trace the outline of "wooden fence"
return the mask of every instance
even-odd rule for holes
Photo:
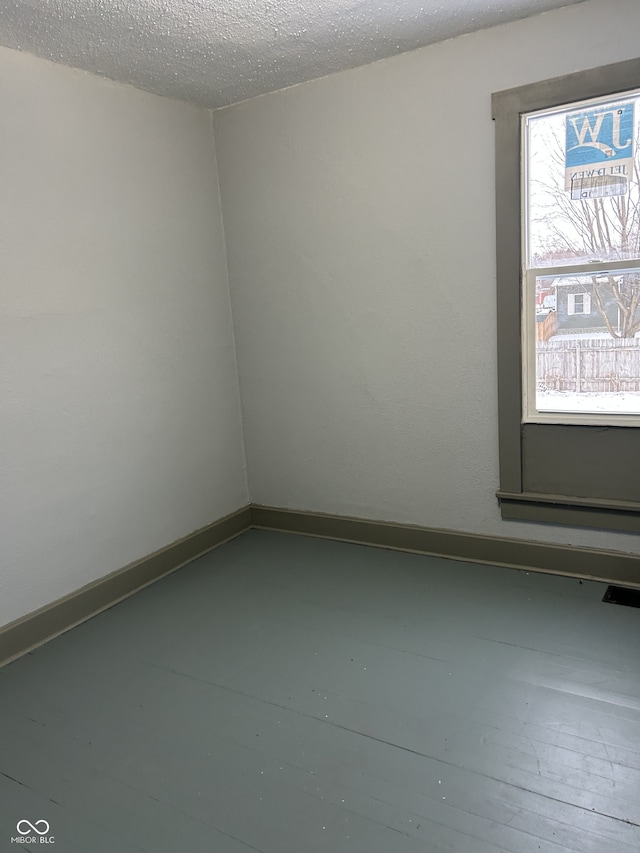
[[[550,390],[584,392],[640,392],[640,338],[628,339],[581,339],[545,341],[538,341],[536,345],[536,379]]]
[[[540,317],[536,317],[536,341],[548,341],[550,337],[556,334],[557,328],[558,327],[557,314],[555,311],[550,311],[544,318]]]

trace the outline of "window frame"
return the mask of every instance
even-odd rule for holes
[[[523,246],[521,209],[522,191],[522,115],[597,98],[613,96],[640,88],[640,58],[636,58],[492,94],[492,107],[496,138],[496,263],[497,285],[499,440],[500,483],[497,493],[503,518],[565,524],[640,532],[640,430],[637,426],[558,423],[523,423],[523,324],[526,318],[522,297]],[[594,474],[573,471],[573,460],[590,458],[592,454],[602,461]]]

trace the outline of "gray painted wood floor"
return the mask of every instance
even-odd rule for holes
[[[0,671],[0,850],[45,849],[43,844],[12,844],[18,820],[48,821],[56,853],[243,853],[257,850],[266,853],[423,853],[428,850],[461,853],[638,853],[640,846],[640,610],[600,602],[606,585],[468,564],[341,543],[253,530]]]

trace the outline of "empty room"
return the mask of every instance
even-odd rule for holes
[[[254,3],[230,0],[15,0],[0,4],[0,851],[24,850],[85,853],[640,853],[640,6],[636,0],[406,0]]]

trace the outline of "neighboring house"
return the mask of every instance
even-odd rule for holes
[[[536,321],[538,325],[544,322],[545,330],[537,329],[537,340],[548,340],[547,334],[559,335],[566,334],[587,334],[591,332],[597,335],[609,333],[605,316],[612,330],[619,331],[621,326],[621,310],[607,279],[601,280],[596,294],[592,275],[587,272],[572,276],[556,277],[545,276],[539,279],[536,286],[535,301]],[[613,273],[619,287],[639,286],[637,280],[625,278],[628,274]],[[636,309],[636,321],[640,320],[640,301]],[[553,323],[546,321],[547,315],[556,314]]]
[[[594,293],[593,284],[587,282],[571,283],[559,279],[556,288],[557,334],[592,331],[596,333],[608,332],[607,327]],[[619,320],[618,314],[619,308],[611,290],[603,285],[600,289],[600,296],[604,310],[613,329],[617,329]]]

